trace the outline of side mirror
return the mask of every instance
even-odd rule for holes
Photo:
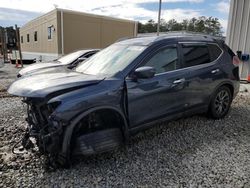
[[[155,75],[155,68],[147,66],[142,66],[144,67],[140,67],[135,70],[133,76],[134,74],[135,79],[146,79],[153,78]]]

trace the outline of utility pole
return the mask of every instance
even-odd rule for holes
[[[23,67],[22,56],[21,49],[20,40],[20,36],[19,27],[18,29],[17,25],[15,25],[16,34],[17,46],[19,52],[19,56],[21,65],[21,67]]]
[[[3,31],[4,45],[3,43],[4,47],[4,62],[7,62],[8,60],[8,58],[7,55],[8,57],[7,52],[8,54],[7,49],[7,41],[8,43],[7,39],[8,41],[7,35],[7,31],[5,27]]]
[[[1,30],[1,35],[2,49],[3,54],[4,62],[6,62],[6,53],[7,49],[6,44],[6,33],[5,28],[2,28],[1,26],[0,30],[1,28],[0,32]]]
[[[0,52],[2,56],[4,54],[4,50],[3,47],[4,49],[3,44],[3,29],[0,25],[0,34],[1,48],[1,52]]]
[[[158,18],[157,31],[157,36],[159,36],[160,30],[160,22],[161,12],[161,8],[162,0],[159,0],[159,5]]]

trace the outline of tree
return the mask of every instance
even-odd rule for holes
[[[187,30],[188,29],[188,25],[189,21],[188,19],[184,19],[182,22],[182,28],[183,30]]]
[[[139,21],[137,26],[138,28],[138,33],[145,33],[143,24],[140,22]]]
[[[203,16],[201,17],[200,17],[196,20],[195,25],[195,32],[197,32],[204,33],[205,31],[205,26],[206,28],[205,23],[207,19],[207,18]]]
[[[218,36],[222,36],[222,28],[218,18],[208,17],[202,16],[198,18],[185,19],[181,22],[176,21],[178,20],[172,19],[167,22],[163,19],[161,19],[160,24],[160,32],[175,31],[182,31],[180,30],[188,31],[204,33],[206,34]],[[139,23],[138,26],[138,32],[141,33],[149,33],[156,32],[157,28],[157,23],[155,23],[155,21],[151,19],[146,23],[145,24]]]
[[[148,21],[144,26],[146,33],[149,33],[156,32],[157,28],[157,24],[153,21],[155,20],[152,20],[152,19]]]
[[[161,19],[160,22],[160,30],[161,32],[165,32],[169,31],[167,28],[167,24],[165,20],[166,19]]]
[[[187,30],[190,31],[195,31],[196,30],[195,25],[197,24],[195,24],[197,20],[196,18],[193,18],[189,20],[188,23]]]
[[[167,22],[167,27],[168,31],[178,31],[182,30],[182,26],[180,22],[179,24],[175,19],[172,19]]]

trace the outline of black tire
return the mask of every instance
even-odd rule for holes
[[[227,115],[231,105],[232,99],[232,94],[229,88],[225,86],[223,86],[218,89],[218,91],[217,89],[213,96],[210,103],[208,113],[209,117],[213,118],[214,119],[219,119],[223,118]]]

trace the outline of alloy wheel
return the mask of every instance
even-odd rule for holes
[[[215,110],[218,115],[224,114],[228,109],[230,105],[230,95],[227,90],[221,90],[217,95],[215,99]]]

